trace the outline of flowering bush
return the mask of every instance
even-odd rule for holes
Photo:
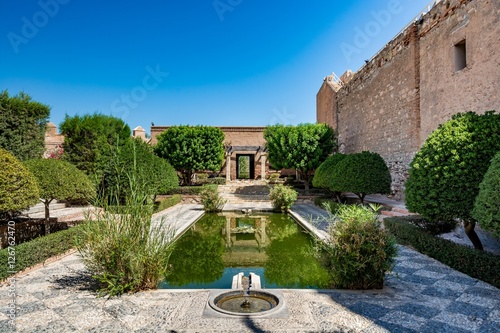
[[[45,151],[43,157],[49,159],[61,159],[62,155],[63,155],[64,151],[63,147],[60,145],[58,145],[55,147]]]

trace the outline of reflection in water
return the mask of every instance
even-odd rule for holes
[[[311,238],[291,217],[281,214],[265,214],[247,215],[232,213],[222,214],[206,214],[176,242],[175,247],[170,259],[171,272],[167,277],[166,281],[160,284],[159,288],[230,288],[233,275],[241,271],[253,272],[261,276],[263,288],[326,288],[331,284],[328,273],[315,258]]]

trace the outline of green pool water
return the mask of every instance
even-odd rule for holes
[[[164,281],[160,283],[159,288],[170,289],[197,289],[201,288],[216,289],[231,289],[232,277],[240,272],[247,274],[253,272],[261,277],[262,288],[328,288],[331,284],[329,274],[314,255],[313,238],[288,215],[260,213],[253,215],[246,215],[234,213],[222,213],[220,214],[206,214],[177,240],[170,260],[171,272]]]

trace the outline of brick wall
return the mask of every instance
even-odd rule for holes
[[[224,134],[224,146],[265,146],[264,133],[265,127],[234,127],[225,126],[219,127]],[[231,172],[231,179],[236,179],[236,154],[255,154],[254,161],[254,179],[260,178],[262,174],[261,160],[262,156],[262,152],[260,151],[256,153],[253,151],[233,151],[230,164]],[[168,126],[151,126],[151,144],[156,144],[158,135],[169,128]],[[220,175],[225,177],[226,173],[226,158],[224,160]],[[266,167],[265,172],[269,171],[269,165],[266,160]]]

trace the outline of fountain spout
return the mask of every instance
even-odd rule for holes
[[[251,307],[251,303],[250,303],[249,299],[251,284],[251,275],[250,275],[247,277],[246,278],[243,274],[242,278],[242,282],[243,294],[244,300],[242,304],[241,303],[241,308],[243,308],[247,309]]]

